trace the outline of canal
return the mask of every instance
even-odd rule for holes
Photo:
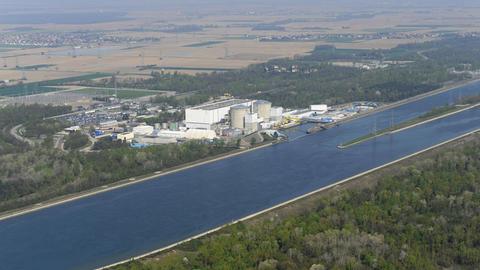
[[[290,141],[237,156],[104,193],[5,220],[0,221],[0,268],[5,269],[90,269],[106,265],[154,250],[246,216],[403,157],[474,130],[480,128],[480,112],[477,108],[388,136],[382,137],[341,150],[336,145],[370,132],[375,125],[379,129],[416,117],[436,107],[451,103],[459,97],[480,94],[480,83],[475,83],[349,122],[329,130],[305,137],[306,126],[289,131]]]

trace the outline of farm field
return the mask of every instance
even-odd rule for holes
[[[0,88],[0,96],[12,97],[19,96],[32,95],[60,91],[65,89],[61,87],[54,87],[63,84],[76,82],[84,80],[90,80],[104,77],[109,76],[109,74],[103,73],[93,73],[84,75],[68,77],[64,78],[48,80],[37,82],[28,82],[17,85]]]
[[[480,9],[463,7],[428,9],[413,12],[407,8],[395,10],[384,9],[368,10],[346,13],[340,10],[313,10],[308,7],[297,6],[292,13],[281,10],[258,9],[257,12],[232,14],[220,7],[211,7],[200,16],[187,16],[180,12],[138,10],[128,13],[129,20],[125,20],[88,24],[36,24],[32,26],[9,24],[0,25],[0,34],[10,32],[14,29],[20,29],[22,34],[50,31],[93,31],[104,32],[109,36],[121,38],[146,39],[142,42],[126,42],[115,44],[91,44],[74,50],[72,47],[38,48],[0,45],[0,80],[16,81],[26,77],[28,83],[76,76],[97,72],[114,73],[124,76],[148,76],[153,71],[164,68],[166,72],[177,72],[191,74],[237,69],[279,58],[291,57],[308,54],[317,45],[327,44],[346,49],[387,49],[403,44],[429,41],[436,37],[426,34],[480,31]],[[287,37],[320,34],[340,35],[331,38],[308,40],[287,40],[268,42],[261,41],[261,37]],[[382,33],[388,32],[401,35],[385,38],[359,39],[354,35]],[[15,69],[16,66],[29,67],[22,70]],[[156,38],[160,41],[147,41]]]

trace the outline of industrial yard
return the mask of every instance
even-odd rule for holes
[[[95,142],[106,141],[123,143],[135,148],[144,148],[152,145],[181,143],[191,140],[211,141],[220,140],[228,144],[247,147],[263,142],[266,136],[273,139],[288,139],[283,136],[282,130],[297,126],[303,123],[314,123],[322,126],[335,123],[364,111],[376,108],[377,104],[369,102],[359,102],[340,106],[330,107],[324,104],[312,105],[308,108],[295,110],[272,106],[271,102],[263,100],[240,99],[227,96],[199,105],[184,108],[153,104],[142,98],[130,99],[119,98],[114,94],[100,102],[98,98],[92,103],[87,102],[83,106],[79,106],[75,112],[66,115],[49,118],[69,125],[55,136],[56,140],[61,140],[69,134],[78,132],[87,135],[92,143],[86,146],[82,151],[95,151]],[[77,90],[73,92],[66,92],[77,98],[91,99],[92,97],[80,95]],[[102,89],[101,94],[116,91]],[[166,115],[171,117],[163,118],[163,122],[159,115]],[[56,143],[54,147],[59,147],[62,143]],[[93,91],[86,88],[86,92]]]

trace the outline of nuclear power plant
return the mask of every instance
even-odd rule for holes
[[[234,129],[243,131],[245,133],[251,133],[263,128],[269,128],[281,120],[281,116],[283,112],[283,108],[279,107],[272,107],[272,103],[268,101],[262,100],[228,99],[223,101],[214,102],[186,109],[185,116],[186,114],[185,124],[187,128],[198,129],[213,130]]]

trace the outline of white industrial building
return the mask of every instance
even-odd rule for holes
[[[152,126],[146,125],[142,125],[133,128],[133,132],[135,136],[143,136],[152,134],[154,131],[154,127]]]
[[[168,138],[180,139],[195,140],[202,140],[207,139],[211,140],[217,138],[215,131],[211,130],[191,129],[189,129],[185,131],[179,131],[161,130],[157,131],[155,135],[159,137]]]
[[[118,121],[116,120],[109,120],[111,121],[107,121],[99,123],[100,128],[103,129],[111,129],[118,126]]]
[[[328,105],[324,104],[318,104],[314,105],[310,105],[310,111],[317,112],[324,112],[328,111]]]
[[[225,119],[227,119],[231,108],[235,106],[241,105],[250,107],[253,105],[253,101],[249,100],[239,99],[231,99],[218,102],[206,104],[186,109],[185,111],[186,117],[185,123],[187,128],[194,129],[211,130],[213,125],[220,122]]]
[[[122,133],[115,135],[117,136],[117,140],[119,140],[123,141],[130,142],[134,139],[134,133],[132,132],[125,132],[127,133]]]
[[[136,139],[137,142],[143,144],[153,145],[166,144],[173,144],[177,143],[177,139],[172,137],[157,137],[143,136],[145,137],[140,137]]]

